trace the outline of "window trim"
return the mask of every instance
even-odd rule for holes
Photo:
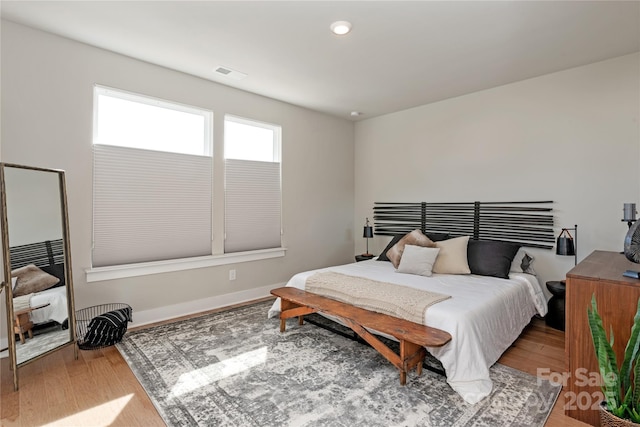
[[[163,108],[176,111],[202,116],[205,120],[204,141],[204,153],[199,155],[207,157],[213,157],[213,112],[207,109],[150,96],[110,87],[97,84],[94,84],[93,109],[93,132],[92,145],[95,144],[98,137],[98,101],[99,95],[104,95],[129,101]],[[104,145],[110,144],[100,143]]]
[[[128,149],[143,152],[155,153],[159,155],[182,156],[204,159],[209,165],[211,176],[209,183],[211,200],[213,200],[214,171],[213,162],[213,138],[214,116],[213,111],[202,107],[194,106],[115,88],[93,84],[93,134],[92,147],[112,147],[116,149]],[[99,99],[101,95],[124,100],[138,104],[164,108],[168,110],[196,115],[204,119],[204,128],[202,146],[202,152],[198,154],[124,146],[98,143]],[[95,240],[95,212],[92,216],[92,252],[91,261],[92,265],[86,271],[95,271],[112,268],[117,271],[121,266],[123,270],[131,270],[131,266],[145,263],[127,264],[99,267],[93,267],[93,247]],[[208,218],[211,230],[209,238],[209,249],[206,254],[198,258],[214,256],[213,236],[214,224],[213,211]],[[173,259],[154,261],[158,263],[180,261],[188,258],[175,258]],[[123,273],[125,277],[140,275],[136,273]],[[209,207],[211,211],[215,208],[212,202]],[[95,186],[95,164],[93,173]],[[95,187],[92,196],[95,198]],[[95,200],[92,207],[95,211]],[[183,257],[189,255],[182,253]],[[95,152],[93,159],[95,163]]]
[[[274,248],[258,250],[190,258],[179,259],[113,266],[92,268],[85,269],[87,283],[134,277],[146,275],[172,272],[225,265],[253,261],[282,257],[286,255],[287,247]]]
[[[282,172],[282,126],[280,125],[237,116],[230,114],[225,114],[223,118],[223,128],[225,133],[227,128],[227,121],[253,127],[257,127],[270,130],[273,134],[273,159],[267,162],[259,160],[255,162],[274,164],[278,164],[279,174],[279,217],[279,236],[280,246],[282,246],[284,233],[283,226],[283,215]],[[224,228],[223,253],[227,254],[242,253],[246,251],[234,252],[227,252],[227,224],[228,218],[227,189],[227,161],[255,161],[253,160],[241,159],[233,158],[227,159],[226,155],[227,141],[226,132],[223,136],[223,144],[224,180]]]
[[[282,126],[261,121],[242,117],[229,114],[225,114],[223,118],[225,126],[227,120],[233,122],[249,126],[259,127],[273,131],[273,158],[272,163],[282,163],[281,153],[282,137]],[[223,156],[223,160],[227,160],[226,153],[226,135],[223,142],[224,146]],[[226,133],[226,125],[224,129]]]

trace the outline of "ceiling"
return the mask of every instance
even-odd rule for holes
[[[4,1],[0,2],[2,18],[240,89],[337,116],[356,120],[373,117],[565,69],[640,51],[640,2],[636,1],[371,1],[259,1],[255,2],[239,1]],[[332,34],[328,27],[335,20],[349,20],[353,26],[351,33],[342,37]],[[213,73],[219,65],[248,74],[243,80],[236,80]],[[356,118],[350,116],[352,110],[363,114]]]

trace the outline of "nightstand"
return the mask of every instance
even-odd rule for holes
[[[563,331],[565,330],[565,301],[566,283],[563,281],[548,281],[546,284],[547,288],[553,295],[548,304],[548,312],[545,319],[547,326]]]
[[[372,259],[375,256],[372,254],[364,254],[360,255],[356,255],[355,258],[356,262],[358,262]]]

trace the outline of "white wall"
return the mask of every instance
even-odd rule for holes
[[[188,306],[192,301],[229,301],[223,295],[281,283],[300,270],[351,261],[354,253],[365,252],[360,230],[375,201],[494,201],[552,199],[557,227],[579,225],[579,259],[596,249],[620,251],[627,226],[621,222],[623,202],[640,202],[640,56],[636,54],[544,76],[356,123],[341,120],[227,87],[14,24],[2,20],[2,101],[0,147],[3,161],[66,170],[77,308],[115,300],[130,303],[136,311]],[[92,86],[96,83],[207,108],[215,112],[215,153],[220,153],[224,112],[279,124],[283,126],[283,212],[285,244],[289,249],[285,258],[236,265],[238,280],[229,283],[227,266],[86,284],[83,271],[90,266],[92,178]],[[555,256],[551,251],[533,250],[542,281],[560,278],[573,266],[572,258]],[[214,161],[216,178],[214,197],[222,198],[221,161],[218,155]],[[375,237],[371,252],[379,252],[389,238]],[[214,233],[221,235],[221,222]]]
[[[416,202],[552,200],[557,228],[579,226],[578,261],[596,249],[621,251],[628,226],[621,221],[624,202],[640,203],[640,55],[634,54],[499,87],[363,121],[356,123],[355,149],[356,199],[355,224],[360,226],[366,216],[372,216],[374,202]],[[562,278],[573,265],[573,258],[556,256],[553,251],[533,250],[540,278],[545,281]],[[374,246],[377,254],[390,238],[375,237]],[[356,239],[356,253],[365,243]]]
[[[354,258],[354,230],[353,123],[252,94],[8,22],[3,21],[1,30],[2,90],[2,126],[1,141],[2,161],[66,170],[73,271],[77,308],[108,302],[127,302],[138,312],[174,305],[187,306],[189,302],[206,301],[216,305],[217,297],[236,292],[242,292],[283,283],[298,271],[348,262]],[[86,283],[85,270],[91,266],[92,200],[92,116],[94,83],[210,109],[214,112],[214,199],[223,199],[222,158],[223,116],[227,113],[281,125],[283,130],[282,153],[284,244],[288,249],[285,257],[221,267],[215,267],[102,282]],[[222,221],[217,219],[214,231],[217,240],[223,236]],[[237,270],[237,281],[228,281],[228,271],[231,267]],[[214,215],[222,218],[223,210],[217,205]]]

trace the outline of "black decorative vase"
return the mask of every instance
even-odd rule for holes
[[[636,263],[640,263],[640,229],[638,228],[640,225],[640,221],[636,221],[629,229],[624,241],[624,253],[627,259]]]

